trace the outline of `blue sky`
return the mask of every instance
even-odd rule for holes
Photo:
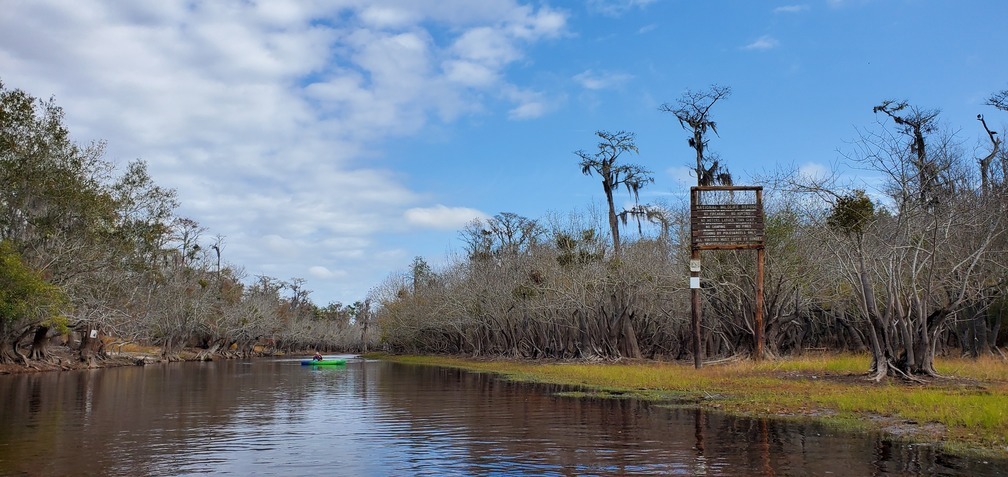
[[[1008,116],[982,104],[991,93],[1008,87],[1006,1],[828,0],[801,2],[644,0],[565,2],[406,0],[143,2],[0,0],[0,78],[8,88],[19,88],[62,105],[77,141],[107,140],[107,158],[120,163],[144,158],[158,183],[178,190],[182,214],[206,226],[205,242],[225,236],[224,261],[242,266],[248,276],[304,277],[316,303],[359,300],[391,273],[402,272],[418,254],[437,267],[463,248],[457,233],[470,219],[506,211],[537,219],[598,206],[604,198],[597,179],[581,175],[573,150],[594,150],[596,129],[636,132],[640,154],[632,160],[654,171],[655,182],[642,193],[642,201],[677,201],[688,189],[691,152],[676,120],[658,106],[713,83],[732,87],[733,94],[713,109],[720,134],[709,144],[742,183],[780,167],[828,170],[859,128],[876,127],[871,108],[886,98],[905,99],[924,108],[941,108],[943,122],[961,137],[968,155],[983,139],[975,114],[984,113],[990,126],[1004,130]]]

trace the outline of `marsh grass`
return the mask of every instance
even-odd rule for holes
[[[875,383],[864,378],[870,362],[870,356],[851,354],[818,354],[762,362],[742,361],[696,369],[679,363],[653,362],[625,362],[594,364],[558,362],[492,361],[430,356],[388,356],[383,358],[398,362],[453,367],[478,372],[501,374],[512,380],[579,386],[592,396],[631,396],[679,405],[689,403],[737,414],[759,416],[802,416],[818,419],[845,429],[886,429],[885,423],[898,423],[906,427],[931,425],[932,431],[918,433],[920,438],[945,440],[955,450],[978,449],[1008,457],[1008,363],[995,358],[968,359],[940,359],[936,364],[937,371],[949,378],[934,380],[925,385],[911,384],[896,380]],[[933,424],[938,424],[942,435],[934,435]]]
[[[992,356],[985,356],[974,359],[954,358],[941,359],[936,362],[936,370],[939,374],[963,378],[970,378],[987,381],[999,381],[1003,383],[1008,383],[1008,362],[1002,359]]]

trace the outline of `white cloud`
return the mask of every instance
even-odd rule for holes
[[[673,167],[666,170],[667,174],[678,184],[683,187],[688,187],[696,185],[696,180],[695,171],[689,167],[685,166],[680,166],[676,167]]]
[[[439,204],[433,207],[419,208],[412,208],[405,211],[404,217],[408,223],[427,228],[452,230],[459,229],[476,218],[487,219],[488,215],[478,210],[464,207],[449,207]]]
[[[825,165],[819,163],[809,162],[810,163],[805,163],[799,166],[797,173],[799,177],[812,180],[822,180],[828,178],[832,173],[830,169]]]
[[[368,25],[380,28],[399,28],[411,25],[418,20],[416,15],[408,10],[394,6],[375,5],[364,8],[360,13],[360,18]]]
[[[789,5],[777,7],[774,9],[774,13],[796,13],[809,10],[809,6],[805,4],[800,4],[798,5]]]
[[[518,49],[506,32],[490,27],[477,27],[464,32],[454,43],[451,48],[453,53],[464,59],[477,61],[489,65],[499,66],[516,60],[521,57]]]
[[[504,89],[503,94],[517,105],[508,111],[508,119],[519,120],[533,119],[544,115],[556,108],[560,100],[558,99],[551,99],[542,93],[534,91],[523,90],[512,87]]]
[[[267,251],[274,256],[290,257],[297,249],[295,241],[285,237],[275,234],[270,234],[263,237],[262,243],[263,242]]]
[[[573,79],[587,89],[594,90],[599,90],[617,87],[632,79],[632,75],[620,73],[604,72],[597,73],[589,69],[573,77]]]
[[[742,49],[751,50],[766,50],[776,48],[779,44],[778,40],[775,39],[768,35],[764,35],[746,46]]]
[[[517,120],[532,119],[543,116],[547,112],[548,106],[542,102],[536,101],[529,101],[512,108],[509,112],[509,118]]]
[[[124,2],[42,0],[7,4],[0,18],[0,68],[6,88],[21,88],[40,98],[55,97],[76,140],[105,139],[110,160],[143,158],[159,185],[177,189],[183,205],[179,213],[228,238],[225,259],[245,267],[250,275],[265,273],[284,279],[305,274],[332,281],[392,269],[391,264],[367,262],[372,257],[400,257],[376,239],[380,232],[406,231],[410,225],[443,228],[456,227],[481,214],[473,209],[425,205],[426,192],[408,190],[403,179],[378,164],[382,143],[397,136],[415,134],[436,121],[452,121],[461,115],[484,110],[487,101],[504,101],[510,119],[536,118],[555,109],[556,100],[511,82],[507,69],[523,59],[529,44],[566,34],[567,13],[554,8],[519,5],[510,0],[467,1],[349,0],[335,4],[327,2]],[[360,299],[372,283],[356,280],[335,290],[315,290],[320,293],[341,293],[340,300]]]
[[[449,81],[472,87],[488,86],[496,83],[499,79],[499,73],[494,69],[485,65],[476,62],[456,60],[452,60],[444,63],[442,67]]]
[[[346,273],[341,271],[333,271],[326,267],[317,265],[315,266],[311,266],[308,270],[308,274],[312,277],[320,279],[326,279],[341,278],[346,276]]]
[[[658,0],[591,0],[587,3],[591,9],[599,13],[610,16],[620,16],[633,9],[640,8],[642,9]]]
[[[566,23],[566,14],[559,10],[554,10],[544,6],[534,13],[530,15],[526,15],[519,21],[513,23],[507,30],[516,37],[525,40],[535,40],[541,38],[547,38],[556,37],[563,34]]]

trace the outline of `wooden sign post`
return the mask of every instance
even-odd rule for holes
[[[755,249],[757,253],[755,288],[756,298],[754,359],[761,360],[763,353],[763,286],[765,253],[764,248],[764,217],[761,186],[707,186],[703,187],[691,187],[691,246],[690,277],[694,356],[695,368],[700,369],[703,359],[702,346],[700,281],[700,251],[705,250],[726,250]]]

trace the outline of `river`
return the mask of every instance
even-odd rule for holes
[[[552,386],[512,383],[482,374],[351,358],[345,367],[323,368],[302,367],[297,360],[238,360],[0,376],[0,475],[52,476],[301,475],[367,476],[570,475],[1006,475],[1008,463],[951,456],[928,446],[897,443],[878,435],[855,435],[795,421],[738,418],[690,409],[672,409],[636,400],[563,397]]]

